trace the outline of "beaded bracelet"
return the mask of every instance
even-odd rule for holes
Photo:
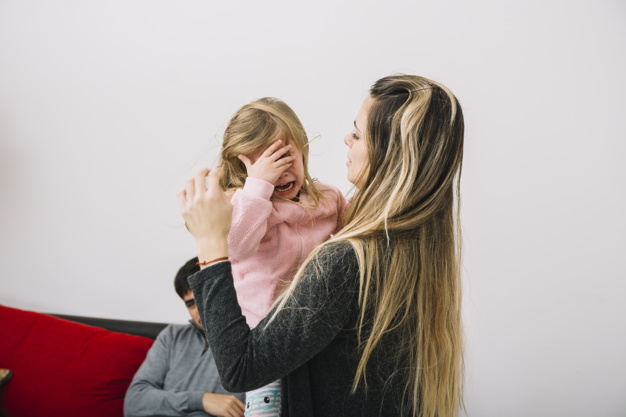
[[[224,261],[229,259],[227,255],[226,257],[221,257],[210,261],[206,261],[196,262],[196,265],[203,266],[208,265],[215,262]]]

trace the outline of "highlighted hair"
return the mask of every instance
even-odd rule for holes
[[[359,329],[360,359],[352,387],[354,392],[361,383],[367,388],[368,362],[377,345],[388,337],[401,341],[387,356],[404,380],[403,415],[422,417],[455,417],[463,403],[463,347],[461,323],[461,283],[460,270],[461,256],[459,183],[462,165],[464,126],[462,110],[455,96],[443,85],[419,76],[399,75],[384,78],[376,82],[369,91],[373,102],[368,112],[365,135],[369,158],[369,169],[365,170],[364,187],[355,194],[347,210],[342,231],[310,254],[291,285],[277,305],[282,308],[300,279],[307,264],[315,262],[316,254],[327,245],[341,241],[349,242],[356,253],[360,269],[359,305],[360,311]]]

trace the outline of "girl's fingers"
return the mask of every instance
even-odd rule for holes
[[[279,170],[284,170],[286,169],[294,163],[295,157],[291,156],[287,157],[285,157],[275,162],[275,168]]]
[[[263,154],[263,156],[268,157],[271,155],[281,146],[282,142],[281,140],[277,140],[277,141],[270,145]]]
[[[281,159],[284,155],[292,149],[292,145],[286,145],[275,151],[272,155],[273,158],[275,158],[275,160]]]

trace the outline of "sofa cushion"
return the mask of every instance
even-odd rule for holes
[[[11,308],[0,305],[0,368],[9,368],[13,374],[12,379],[1,389],[0,398],[3,413],[10,417],[45,416],[97,416],[122,416],[124,395],[134,374],[143,361],[154,340],[145,337],[123,334],[65,320],[43,314]]]

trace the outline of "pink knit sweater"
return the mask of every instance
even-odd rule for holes
[[[280,293],[292,280],[298,268],[313,248],[341,229],[346,200],[337,188],[324,184],[317,184],[324,196],[316,209],[304,208],[312,206],[312,199],[301,191],[300,196],[300,204],[281,200],[269,200],[275,187],[266,181],[256,178],[248,177],[243,188],[236,191],[232,196],[233,212],[232,225],[228,239],[229,255],[232,266],[235,287],[239,303],[249,325],[254,328],[267,313],[271,305]]]

